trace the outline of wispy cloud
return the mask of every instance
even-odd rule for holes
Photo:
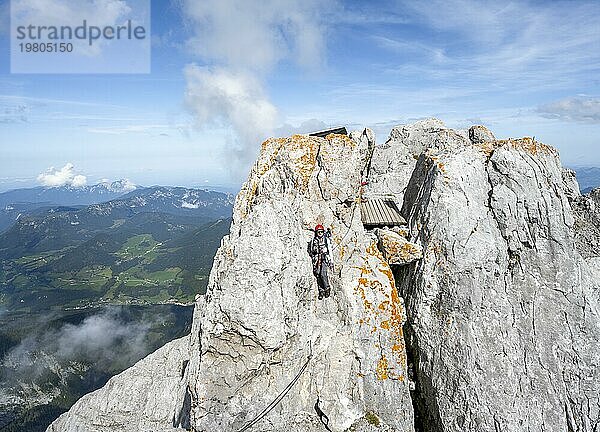
[[[540,106],[538,111],[542,116],[553,119],[591,123],[595,123],[600,124],[600,98],[592,97],[577,96],[562,99]]]
[[[225,150],[230,165],[236,173],[244,173],[256,154],[260,141],[272,134],[279,120],[278,110],[270,100],[265,89],[265,81],[270,72],[282,61],[308,69],[313,70],[323,64],[325,57],[323,27],[319,12],[328,5],[316,0],[299,2],[292,0],[269,0],[260,3],[243,0],[206,0],[201,2],[185,0],[184,11],[194,30],[194,36],[186,42],[190,50],[205,62],[206,66],[188,65],[184,71],[187,84],[185,100],[200,127],[219,125],[230,126],[233,134]]]
[[[135,134],[142,134],[166,136],[174,130],[178,130],[181,131],[190,127],[188,124],[127,124],[129,125],[93,127],[87,129],[88,132],[98,134],[114,135]]]
[[[8,352],[0,364],[3,368],[3,381],[35,382],[46,373],[57,372],[57,367],[67,368],[69,363],[78,362],[90,363],[102,368],[117,368],[121,365],[129,365],[138,359],[147,352],[147,334],[153,322],[127,322],[120,317],[118,308],[111,308],[101,313],[90,316],[78,325],[66,324],[57,329],[47,329],[31,334]],[[53,317],[47,316],[40,319],[50,321]],[[155,317],[156,322],[164,317]]]
[[[506,4],[491,1],[459,0],[449,1],[435,0],[431,2],[399,2],[398,6],[407,11],[414,25],[426,29],[413,38],[387,40],[379,37],[379,46],[414,54],[404,57],[401,65],[391,66],[389,70],[407,76],[416,74],[427,79],[448,81],[473,88],[515,91],[542,89],[560,89],[579,84],[600,71],[600,35],[597,24],[600,19],[600,4],[596,2],[513,2]],[[422,55],[414,55],[415,51],[420,51]]]

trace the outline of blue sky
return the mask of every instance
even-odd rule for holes
[[[421,2],[389,1],[360,1],[222,0],[196,0],[152,1],[152,74],[142,75],[35,75],[9,74],[8,1],[2,0],[0,11],[0,190],[35,185],[40,173],[72,163],[74,173],[86,176],[88,184],[104,179],[130,178],[135,183],[203,186],[236,185],[243,180],[263,138],[343,123],[353,128],[372,127],[382,143],[393,126],[433,115],[451,126],[464,128],[479,122],[491,128],[498,137],[531,136],[559,148],[565,165],[600,165],[600,2],[490,2],[469,0]],[[49,5],[69,2],[65,0],[46,0]],[[122,0],[99,0],[93,4],[114,3]]]

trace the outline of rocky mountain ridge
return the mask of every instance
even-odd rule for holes
[[[76,187],[67,185],[50,187],[46,186],[42,186],[12,190],[0,193],[0,208],[18,203],[46,203],[56,205],[87,205],[113,199],[139,188],[130,181],[126,179],[111,182],[103,181],[94,185]]]
[[[47,429],[51,431],[171,431],[180,428],[199,431],[322,431],[326,426],[332,431],[491,431],[563,430],[593,432],[600,426],[600,319],[598,275],[600,271],[591,204],[580,195],[573,178],[561,168],[556,150],[531,139],[498,140],[483,126],[455,132],[434,119],[394,128],[386,144],[377,147],[371,130],[321,138],[300,136],[267,140],[235,202],[233,224],[216,255],[206,296],[198,296],[190,336],[173,342],[109,381],[105,387],[84,397]],[[334,265],[332,298],[319,301],[306,247],[316,222],[332,228]],[[361,223],[360,201],[391,196],[401,207],[408,226],[367,232]],[[584,250],[588,237],[596,242]]]

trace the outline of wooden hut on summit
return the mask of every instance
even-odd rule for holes
[[[346,127],[342,126],[341,127],[337,127],[324,130],[310,133],[307,135],[312,136],[321,137],[323,138],[330,134],[335,134],[348,135],[348,133]]]

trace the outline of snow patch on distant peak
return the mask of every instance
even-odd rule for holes
[[[127,179],[123,179],[112,182],[108,179],[104,179],[96,186],[100,186],[111,192],[121,193],[128,192],[135,190],[137,187],[131,180]]]
[[[189,203],[191,202],[182,201],[181,206],[181,208],[193,209],[197,209],[199,208],[199,204],[197,202]]]

